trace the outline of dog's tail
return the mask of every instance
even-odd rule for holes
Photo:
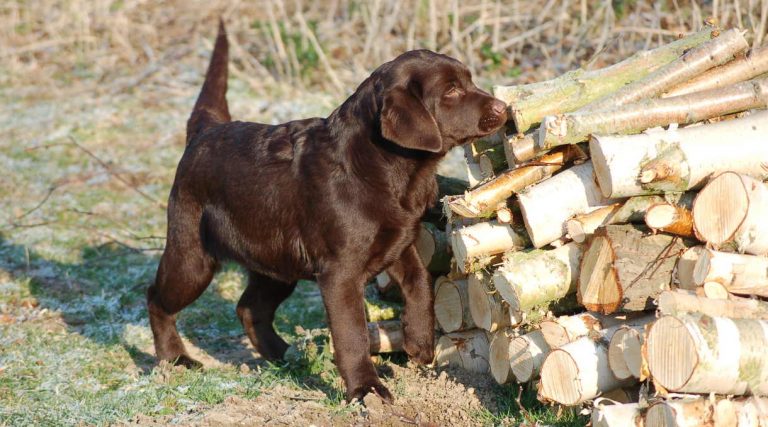
[[[227,36],[223,20],[220,19],[218,33],[214,48],[202,88],[187,124],[187,136],[186,140],[187,146],[193,138],[208,128],[217,124],[228,123],[231,119],[226,98],[228,71],[228,45]]]

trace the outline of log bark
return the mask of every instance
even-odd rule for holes
[[[468,291],[470,311],[474,324],[483,329],[490,332],[494,332],[507,326],[520,323],[522,319],[510,315],[509,305],[504,302],[498,292],[495,290],[489,274],[479,271],[469,275],[468,280]]]
[[[522,383],[530,381],[538,377],[542,365],[546,357],[550,351],[550,347],[545,341],[541,331],[535,330],[526,334],[510,340],[508,350],[508,361],[512,373],[518,382]]]
[[[663,97],[673,97],[729,85],[735,83],[752,79],[768,72],[768,47],[762,47],[764,48],[754,49],[745,56],[734,60],[726,64],[713,68],[702,74],[684,83],[677,86],[663,95]]]
[[[420,257],[430,273],[437,274],[444,274],[450,271],[451,260],[450,245],[448,237],[446,233],[438,229],[434,224],[426,222],[422,222],[419,234],[414,244]]]
[[[710,282],[716,282],[723,286],[728,293],[740,295],[755,295],[768,298],[768,257],[721,252],[713,250],[705,249],[701,253],[695,266],[693,275],[694,281],[698,286]]]
[[[539,248],[565,236],[565,223],[573,216],[618,202],[603,197],[595,181],[591,162],[587,162],[566,170],[520,193],[518,199],[525,225],[534,247]]]
[[[596,209],[588,213],[577,215],[566,222],[566,236],[570,238],[575,242],[580,243],[586,241],[587,237],[593,234],[595,230],[601,226],[613,223],[612,219],[615,215],[622,207],[622,203],[615,203],[610,205]]]
[[[453,212],[467,218],[481,217],[490,215],[498,204],[505,201],[514,194],[533,184],[547,178],[564,167],[564,165],[585,155],[579,148],[557,150],[544,156],[534,165],[528,166],[522,165],[512,170],[506,171],[494,179],[466,193],[462,196],[448,198],[447,203]]]
[[[585,249],[581,263],[579,280],[577,291],[579,302],[589,310],[607,314],[617,311],[642,311],[654,308],[653,301],[661,292],[670,288],[677,255],[685,249],[683,241],[672,236],[659,234],[655,235],[647,235],[641,227],[630,225],[609,225],[597,231]]]
[[[612,336],[608,346],[608,361],[611,371],[617,379],[622,380],[630,378],[640,379],[642,372],[642,355],[641,348],[643,340],[643,331],[630,327],[622,326]]]
[[[509,225],[493,222],[483,222],[455,230],[451,234],[451,244],[454,257],[461,272],[467,273],[475,271],[490,263],[493,255],[500,254],[506,251],[524,249],[528,244],[528,239],[523,234],[516,231]]]
[[[486,331],[477,329],[461,332],[456,332],[444,335],[438,339],[435,354],[435,362],[436,366],[443,366],[448,365],[458,367],[471,372],[485,374],[489,372],[489,343]]]
[[[658,300],[658,309],[661,314],[675,316],[693,313],[698,313],[712,317],[725,317],[735,319],[751,319],[768,320],[768,303],[760,300],[732,296],[728,299],[722,299],[716,300],[697,295],[691,291],[679,290],[663,291]]]
[[[608,354],[607,343],[618,329],[614,327],[601,331],[596,339],[589,337],[584,337],[551,351],[544,362],[541,371],[540,399],[554,402],[569,406],[576,405],[596,397],[602,393],[635,383],[636,379],[619,380],[612,373],[608,364]],[[635,328],[641,328],[647,323],[653,320],[653,316],[645,316],[633,320],[626,325]]]
[[[505,384],[514,381],[515,378],[512,372],[510,364],[510,341],[514,338],[510,337],[515,333],[510,330],[498,330],[493,336],[490,343],[489,357],[490,373],[498,384]]]
[[[657,194],[673,191],[680,192],[700,187],[714,175],[727,171],[734,171],[756,176],[765,175],[762,164],[768,160],[768,148],[764,142],[764,136],[768,131],[768,112],[757,112],[742,118],[703,125],[663,131],[657,130],[637,135],[621,136],[593,136],[590,142],[590,151],[599,185],[605,197],[629,197],[638,195]],[[646,182],[641,181],[643,174]]]
[[[680,257],[677,263],[677,285],[680,289],[695,290],[697,287],[693,277],[695,265],[701,253],[706,248],[703,246],[693,246],[695,247],[688,248]]]
[[[494,288],[508,305],[509,317],[514,320],[522,321],[525,313],[540,307],[547,307],[575,292],[581,249],[577,243],[570,243],[556,249],[547,251],[540,250],[529,252],[505,253],[502,264],[494,273],[492,279]]]
[[[543,321],[539,324],[544,340],[550,348],[558,348],[566,344],[585,336],[599,332],[601,330],[613,327],[624,323],[630,319],[626,314],[610,315],[604,315],[597,313],[582,312],[578,314],[547,319]]]
[[[648,99],[602,111],[578,112],[546,117],[540,127],[536,140],[537,150],[549,150],[558,146],[577,143],[588,140],[590,135],[625,134],[635,133],[658,126],[666,126],[674,123],[681,124],[689,124],[724,115],[752,109],[764,109],[768,104],[768,79],[762,78],[728,86],[671,98],[659,99]]]
[[[368,326],[370,349],[371,354],[398,352],[403,351],[403,334],[401,322],[397,319],[377,322],[369,322]]]
[[[646,225],[653,231],[659,231],[683,237],[690,238],[694,236],[693,225],[693,219],[691,211],[684,207],[663,203],[651,206],[646,213],[645,220]]]
[[[509,138],[504,146],[506,158],[508,162],[515,162],[509,164],[520,164],[532,160],[545,152],[537,150],[535,138],[538,133],[538,129],[533,129],[523,134],[521,133]]]
[[[495,86],[492,91],[495,96],[510,105],[511,117],[518,132],[524,132],[548,115],[575,110],[591,102],[617,90],[631,82],[642,78],[663,66],[677,59],[688,50],[702,44],[712,38],[712,28],[706,28],[699,32],[652,50],[639,52],[627,59],[610,67],[594,71],[578,70],[571,71],[553,80],[515,87]]]
[[[467,279],[462,279],[452,280],[446,277],[441,277],[436,280],[435,289],[435,293],[434,310],[437,324],[443,332],[453,332],[467,330],[475,328],[475,325],[471,315],[469,306],[468,283]]]
[[[696,236],[716,248],[729,248],[755,255],[763,255],[768,253],[768,222],[764,220],[768,215],[768,188],[761,182],[749,176],[726,171],[710,181],[694,201],[693,213]]]
[[[591,421],[592,427],[643,427],[643,422],[642,413],[638,403],[614,404],[600,404],[596,403],[592,410]]]
[[[654,403],[649,407],[645,417],[645,426],[696,427],[702,426],[721,427],[768,427],[768,398],[760,397],[741,398],[737,399],[729,398],[718,399],[703,397],[688,397],[681,399],[671,399]]]
[[[741,30],[733,29],[724,32],[717,37],[694,48],[689,50],[676,60],[662,67],[643,78],[629,84],[606,96],[583,107],[580,111],[589,112],[600,111],[631,103],[647,98],[652,98],[709,70],[732,60],[736,55],[747,50],[749,46]]]
[[[676,316],[663,316],[651,326],[647,334],[645,355],[650,373],[655,383],[669,391],[681,393],[714,393],[730,395],[756,394],[761,395],[768,394],[768,360],[765,356],[765,350],[768,346],[768,321],[751,319],[733,319],[695,314]]]

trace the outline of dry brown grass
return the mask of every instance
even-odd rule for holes
[[[641,48],[648,48],[700,27],[707,16],[714,16],[723,27],[738,27],[749,31],[749,39],[757,46],[766,36],[768,0],[717,0],[702,2],[683,0],[652,2],[629,0],[549,0],[544,2],[517,0],[368,0],[325,0],[311,1],[265,0],[230,2],[221,0],[165,1],[127,0],[35,0],[5,2],[0,8],[0,55],[3,64],[0,85],[14,87],[23,93],[58,94],[74,91],[120,92],[142,85],[162,84],[167,91],[198,82],[209,50],[217,16],[224,16],[231,34],[233,62],[232,73],[260,93],[280,82],[299,89],[321,89],[339,96],[351,90],[370,70],[405,50],[426,47],[458,58],[483,77],[505,83],[542,80],[585,64],[596,68]]]

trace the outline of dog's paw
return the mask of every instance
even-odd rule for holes
[[[434,335],[427,333],[417,334],[409,333],[411,328],[406,328],[405,332],[403,348],[410,358],[412,360],[419,364],[425,365],[433,363],[434,358]]]
[[[178,366],[182,366],[188,369],[194,370],[198,370],[203,368],[203,364],[200,362],[186,355],[181,355],[172,361],[173,365]]]
[[[375,395],[388,404],[392,404],[394,400],[393,396],[385,386],[377,379],[368,381],[361,385],[347,391],[347,400],[351,402],[352,400],[356,399],[361,402],[362,402],[365,396],[369,394]]]

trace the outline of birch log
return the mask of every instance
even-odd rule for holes
[[[504,327],[520,323],[522,319],[510,314],[509,305],[504,302],[498,292],[495,290],[489,274],[479,271],[469,275],[468,280],[468,291],[470,311],[474,324],[483,329],[490,332],[494,332]]]
[[[662,67],[645,77],[625,86],[606,96],[583,107],[580,111],[589,112],[594,112],[613,108],[647,98],[652,98],[675,86],[685,82],[712,68],[730,61],[738,54],[747,50],[749,46],[742,32],[736,29],[732,29],[724,32],[717,37],[684,53],[680,58]]]
[[[612,336],[608,346],[608,361],[611,371],[617,379],[622,380],[630,378],[634,378],[638,379],[641,377],[642,363],[642,355],[641,348],[643,340],[643,331],[630,327],[622,326]]]
[[[730,395],[756,394],[761,395],[768,394],[768,359],[765,354],[768,343],[768,321],[749,319],[733,319],[695,314],[678,316],[664,316],[650,326],[646,339],[646,357],[649,370],[654,382],[669,391],[683,393],[714,393]]]
[[[693,277],[696,284],[701,285],[710,282],[716,282],[722,285],[728,293],[740,295],[755,295],[768,298],[768,258],[759,256],[720,252],[714,250],[704,249],[700,255],[694,269]]]
[[[508,224],[502,224],[494,222],[483,222],[455,230],[451,233],[451,243],[454,256],[460,270],[465,273],[474,271],[488,264],[491,256],[502,253],[506,251],[523,249],[529,244],[525,236],[517,232]]]
[[[585,213],[594,209],[616,203],[616,200],[611,200],[603,197],[594,177],[592,163],[588,161],[564,171],[520,193],[518,198],[527,231],[534,246],[539,248],[560,238],[565,235],[565,223],[574,215]]]
[[[735,83],[752,79],[768,72],[768,46],[753,50],[747,55],[720,66],[713,68],[702,74],[682,84],[677,86],[663,95],[663,97],[673,97],[729,85]]]
[[[768,254],[768,220],[768,188],[760,181],[744,174],[725,172],[710,181],[694,200],[693,215],[696,234],[699,239],[708,243],[716,248],[731,247],[738,251],[756,255]],[[762,145],[768,147],[763,141]]]
[[[690,397],[681,399],[671,399],[655,403],[650,406],[645,417],[645,426],[674,427],[698,427],[702,426],[721,427],[768,427],[768,398],[753,397],[737,399],[729,398],[718,399],[703,397],[698,398]]]
[[[635,383],[636,379],[619,380],[612,373],[608,364],[608,350],[606,344],[618,328],[610,328],[599,333],[598,339],[584,337],[551,351],[545,360],[541,370],[541,387],[539,391],[542,399],[570,406],[575,405],[596,397],[602,393]],[[645,316],[633,320],[626,325],[636,328],[642,328],[644,324],[653,320],[653,316]]]
[[[440,366],[450,365],[461,368],[471,372],[485,374],[489,372],[489,342],[485,331],[478,329],[468,331],[451,333],[442,336],[438,339],[435,354],[435,365]]]
[[[684,251],[677,262],[677,284],[680,289],[695,290],[697,286],[694,280],[694,269],[700,255],[705,250],[705,246],[694,246]]]
[[[587,213],[577,215],[567,221],[565,226],[566,230],[566,236],[570,238],[575,242],[582,243],[599,227],[613,222],[612,219],[615,215],[622,207],[622,203],[615,203],[610,205],[599,208]]]
[[[509,334],[513,334],[513,331],[499,330],[493,336],[490,343],[489,356],[489,362],[491,374],[498,384],[505,384],[515,380],[510,364],[510,342],[513,338]]]
[[[530,85],[508,87],[502,86],[493,86],[493,95],[510,105],[511,117],[518,132],[524,132],[537,123],[545,116],[575,110],[634,81],[644,77],[663,66],[677,59],[688,50],[702,44],[712,38],[712,28],[708,27],[696,33],[649,51],[642,51],[623,61],[607,68],[593,71],[578,70],[570,71],[555,79]]]
[[[544,118],[536,141],[538,150],[549,150],[557,146],[577,143],[588,140],[590,135],[622,134],[637,133],[646,129],[676,123],[681,124],[689,124],[724,115],[752,109],[763,109],[768,105],[768,79],[763,78],[719,88],[672,98],[658,99],[648,99],[608,110],[591,112],[577,112]]]
[[[510,340],[508,350],[510,370],[519,383],[528,382],[538,377],[542,365],[547,355],[549,354],[550,348],[544,340],[543,334],[539,330],[535,330],[524,335],[519,336]]]
[[[375,279],[375,285],[381,299],[387,301],[402,302],[402,295],[400,287],[395,281],[391,279],[389,275],[385,271],[378,274]]]
[[[570,243],[556,249],[547,251],[541,250],[523,253],[505,253],[502,264],[494,273],[492,279],[494,288],[508,305],[509,317],[521,321],[524,313],[541,306],[545,307],[575,292],[581,248],[577,243]]]
[[[649,426],[668,427],[697,427],[707,425],[711,425],[709,414],[711,406],[710,402],[706,399],[689,397],[684,399],[672,399],[655,403],[650,406],[645,416],[645,425]]]
[[[661,314],[674,316],[692,313],[698,313],[713,317],[725,317],[735,319],[753,319],[768,320],[768,303],[757,299],[744,298],[732,296],[728,299],[712,299],[700,296],[691,291],[679,290],[663,291],[658,300],[658,309]]]
[[[643,427],[643,419],[640,408],[638,403],[614,404],[601,404],[596,402],[593,408],[591,416],[591,423],[592,427]]]
[[[369,322],[368,327],[370,347],[371,354],[398,352],[403,351],[403,340],[404,340],[401,322],[397,319],[377,322]]]
[[[582,312],[578,314],[546,319],[539,324],[543,338],[549,347],[554,348],[558,348],[566,344],[588,335],[596,333],[601,330],[613,327],[625,322],[629,319],[626,314],[609,315],[604,315],[597,313]]]
[[[418,253],[424,264],[431,273],[436,274],[442,274],[446,273],[450,270],[451,254],[449,249],[450,245],[448,237],[445,232],[441,231],[434,224],[426,222],[422,222],[418,236],[415,243],[414,243]]]
[[[690,210],[681,206],[677,206],[665,203],[662,203],[651,206],[646,213],[645,220],[646,225],[652,230],[658,231],[689,238],[694,236],[692,214]]]
[[[520,164],[533,159],[544,152],[538,151],[537,150],[535,138],[538,133],[538,129],[533,129],[523,134],[524,133],[520,133],[508,139],[507,143],[504,145],[505,153],[508,162],[514,162],[514,164]]]
[[[452,280],[446,277],[441,277],[436,280],[435,289],[434,311],[436,317],[436,321],[441,330],[445,332],[453,332],[473,329],[475,325],[470,312],[468,290],[468,281],[465,279]]]
[[[580,273],[577,291],[579,302],[589,310],[607,314],[617,311],[640,311],[654,308],[653,301],[661,292],[670,288],[677,255],[685,249],[684,243],[675,237],[661,234],[653,235],[645,235],[643,228],[632,225],[609,225],[597,231],[585,249],[580,268]]]
[[[625,197],[674,191],[678,192],[700,187],[712,176],[725,171],[734,171],[761,177],[766,173],[762,166],[768,159],[768,146],[763,142],[768,131],[768,112],[758,112],[742,118],[703,125],[663,131],[657,130],[637,135],[621,136],[593,136],[590,142],[590,151],[598,183],[605,197]],[[654,169],[662,171],[650,178],[649,171]],[[640,180],[642,173],[646,174],[646,183]]]
[[[564,165],[586,155],[578,147],[571,149],[559,149],[542,157],[535,165],[528,166],[522,165],[512,170],[503,173],[494,179],[478,187],[467,192],[463,196],[449,197],[446,202],[452,211],[464,217],[470,218],[486,216],[490,215],[498,204],[505,201],[514,194],[529,186],[537,183],[563,168]]]

